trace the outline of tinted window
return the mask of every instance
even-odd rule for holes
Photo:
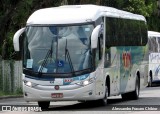
[[[145,22],[144,22],[137,20],[125,19],[115,18],[107,17],[106,20],[106,44],[107,48],[109,46],[137,46],[146,45],[147,41],[147,31],[146,27]]]
[[[142,45],[146,45],[148,41],[148,36],[147,29],[147,25],[144,23],[146,22],[140,21],[140,25],[141,33],[142,41]]]
[[[149,52],[158,52],[158,45],[156,39],[156,37],[150,37],[148,44],[149,42]]]

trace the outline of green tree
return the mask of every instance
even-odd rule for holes
[[[0,55],[2,55],[2,51],[5,59],[10,59],[14,51],[13,48],[13,43],[12,41],[14,33],[19,29],[25,26],[26,24],[27,19],[31,13],[32,14],[35,10],[42,8],[50,7],[54,7],[60,5],[64,0],[59,1],[59,0],[23,0],[24,1],[16,0],[0,0],[0,36]],[[2,50],[2,47],[6,47],[4,48]],[[3,44],[4,43],[6,44]]]
[[[124,3],[124,8],[123,9],[127,11],[131,11],[129,12],[140,14],[146,17],[150,17],[154,10],[155,10],[156,6],[157,5],[156,0],[151,0],[153,1],[149,0],[148,1],[146,0],[129,0]]]

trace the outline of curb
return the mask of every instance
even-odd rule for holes
[[[0,96],[0,100],[4,99],[13,98],[22,98],[23,96],[24,95],[20,95],[16,96]]]

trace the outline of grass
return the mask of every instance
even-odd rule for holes
[[[0,91],[0,97],[5,96],[19,96],[24,95],[20,92],[14,93],[5,93],[7,92]]]

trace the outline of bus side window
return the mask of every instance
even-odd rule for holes
[[[158,52],[158,45],[156,39],[156,37],[152,37],[150,41],[151,43],[151,47],[150,45],[151,49],[151,52]]]
[[[120,38],[118,45],[120,46],[124,45],[125,41],[125,33],[124,35],[125,31],[125,21],[123,19],[119,19],[118,24],[118,34],[117,32],[118,36],[119,40]]]
[[[146,45],[148,41],[147,30],[147,26],[145,22],[141,21],[140,22],[140,27],[141,31],[142,45]]]
[[[148,45],[149,49],[148,47],[150,53],[152,51],[151,44],[151,36],[148,40]]]
[[[157,45],[160,45],[160,37],[156,37],[157,39]],[[160,52],[160,48],[158,46],[158,52]]]

